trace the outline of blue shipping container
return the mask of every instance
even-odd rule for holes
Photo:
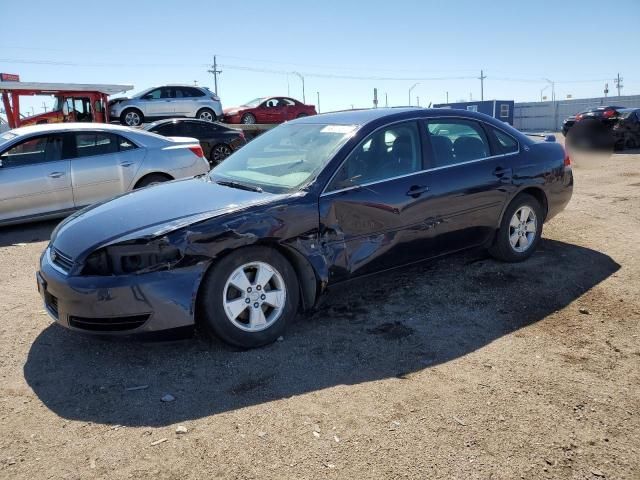
[[[465,102],[442,104],[436,104],[432,106],[435,108],[449,108],[474,111],[488,115],[511,125],[513,125],[514,113],[514,101],[496,100],[489,100],[485,101]]]

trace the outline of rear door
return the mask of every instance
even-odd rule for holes
[[[428,168],[423,181],[429,186],[429,214],[434,223],[435,247],[439,254],[479,245],[490,239],[498,225],[503,206],[514,189],[512,181],[512,163],[518,152],[518,142],[503,131],[504,138],[513,141],[510,152],[499,150],[492,127],[473,120],[449,117],[432,119],[422,122],[430,147],[428,154]]]
[[[64,133],[32,137],[20,142],[0,153],[1,166],[0,171],[0,221],[14,218],[35,216],[51,212],[67,210],[74,207],[71,184],[70,163],[65,154],[67,137]]]
[[[173,106],[173,111],[176,116],[186,116],[190,114],[194,108],[195,100],[191,93],[191,89],[184,87],[173,87],[172,89],[174,97]]]
[[[146,150],[142,148],[138,148],[134,143],[123,136],[105,132],[87,132],[74,133],[75,146],[74,157],[71,161],[71,172],[74,202],[77,207],[89,205],[112,197],[129,190],[136,173],[144,158]]]

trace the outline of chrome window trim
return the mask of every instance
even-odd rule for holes
[[[331,177],[327,182],[319,197],[323,197],[333,194],[373,185],[380,183],[399,179],[419,174],[426,173],[478,162],[497,158],[501,158],[520,154],[521,150],[519,141],[511,135],[500,128],[481,120],[472,119],[462,116],[436,116],[432,117],[418,117],[400,120],[386,124],[377,128],[368,135],[350,151]],[[474,121],[496,129],[509,136],[515,140],[518,146],[518,151],[505,154],[494,155],[472,160],[439,167],[435,167],[421,170],[398,176],[364,183],[328,192],[326,190],[331,183],[338,172],[356,149],[369,139],[369,137],[384,128],[396,124],[422,120],[426,122],[435,119],[458,119]]]

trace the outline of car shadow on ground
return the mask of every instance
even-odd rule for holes
[[[22,225],[0,226],[0,247],[4,247],[13,245],[31,243],[49,240],[52,232],[62,219],[56,220],[50,220],[27,224]]]
[[[133,426],[163,426],[341,385],[351,385],[393,377],[404,378],[411,374],[460,357],[483,347],[498,338],[541,320],[572,302],[621,268],[609,257],[592,249],[545,239],[536,254],[526,262],[518,264],[499,263],[478,252],[466,253],[372,277],[341,287],[339,292],[330,294],[323,306],[311,316],[301,318],[290,327],[284,339],[264,348],[248,351],[238,351],[199,337],[173,342],[144,342],[134,339],[105,339],[81,335],[51,324],[38,336],[31,347],[24,370],[26,380],[40,400],[55,413],[67,419]],[[167,392],[176,400],[165,404],[159,399]]]

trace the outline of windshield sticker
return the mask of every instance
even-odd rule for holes
[[[354,126],[350,125],[328,125],[321,129],[321,133],[332,133],[347,134],[352,132],[355,128]]]

